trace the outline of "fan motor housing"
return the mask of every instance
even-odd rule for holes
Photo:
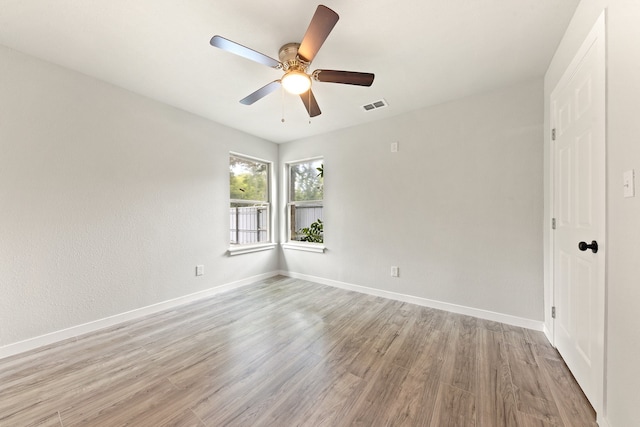
[[[283,65],[283,69],[285,72],[291,70],[297,70],[305,72],[309,64],[302,61],[297,56],[300,45],[299,43],[287,43],[280,48],[279,53],[279,60]]]

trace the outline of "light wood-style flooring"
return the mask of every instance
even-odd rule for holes
[[[279,276],[262,282],[35,351],[0,360],[0,426],[263,426],[595,426],[595,415],[561,358],[542,333],[451,313]]]

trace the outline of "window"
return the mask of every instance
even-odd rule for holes
[[[323,177],[324,171],[322,158],[318,158],[288,164],[288,240],[294,242],[323,243]]]
[[[270,164],[267,162],[231,154],[229,163],[230,181],[230,242],[231,246],[264,243],[271,243],[270,226],[271,222],[270,209]]]

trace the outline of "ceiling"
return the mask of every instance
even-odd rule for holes
[[[247,107],[237,101],[264,85],[281,77],[282,72],[212,47],[209,43],[212,36],[218,34],[277,59],[280,46],[290,42],[300,42],[318,3],[296,0],[186,0],[0,0],[0,44],[80,72],[148,97],[273,142],[286,142],[403,113],[543,76],[579,0],[327,0],[324,4],[337,12],[340,19],[314,60],[309,70],[322,68],[376,73],[376,78],[371,88],[314,82],[313,90],[323,114],[310,120],[299,97],[277,91]],[[361,105],[385,99],[388,107],[365,112]]]

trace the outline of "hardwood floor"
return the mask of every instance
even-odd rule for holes
[[[0,426],[305,426],[595,426],[595,415],[564,363],[542,333],[414,305],[351,292],[284,277],[276,277],[266,281],[39,350],[0,360]]]

